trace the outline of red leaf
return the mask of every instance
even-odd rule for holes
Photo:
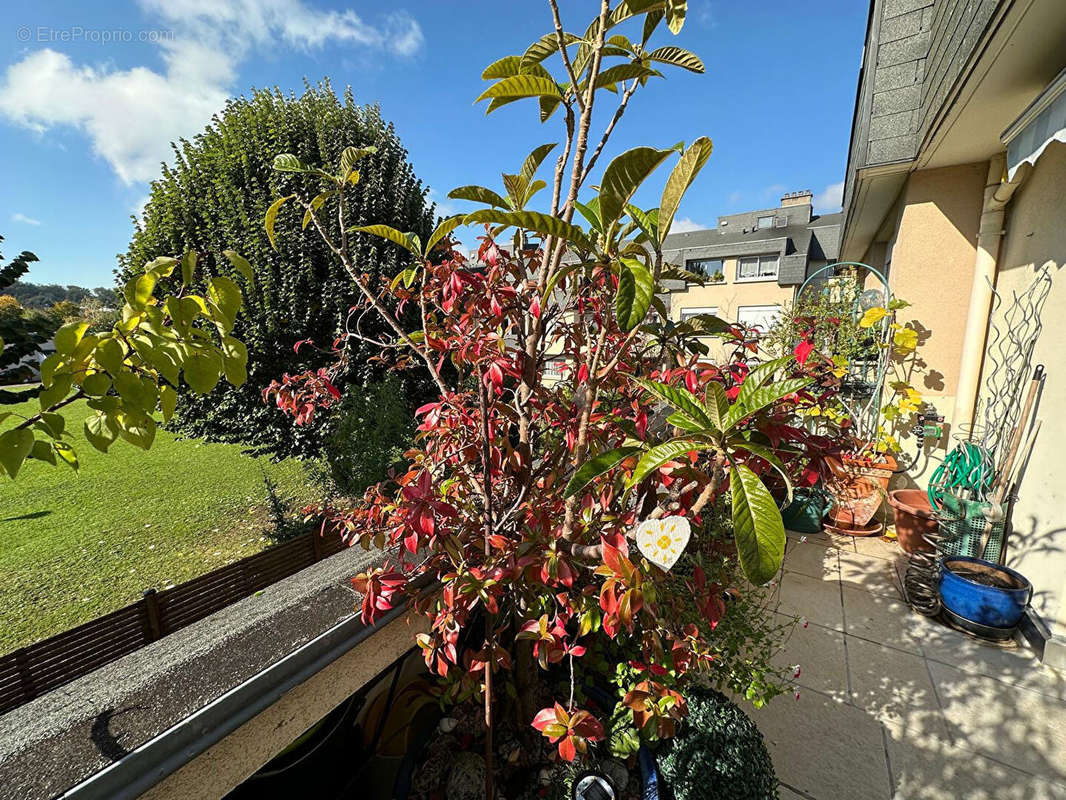
[[[806,339],[804,339],[796,345],[794,352],[797,362],[801,365],[805,365],[814,347],[813,343]]]
[[[558,749],[560,755],[565,761],[572,762],[576,757],[576,750],[574,742],[574,737],[569,736],[565,737],[559,742]]]

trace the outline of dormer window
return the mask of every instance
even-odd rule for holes
[[[767,215],[757,217],[757,229],[760,230],[771,229],[774,225],[775,219],[775,215]]]

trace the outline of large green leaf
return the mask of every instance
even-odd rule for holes
[[[494,80],[519,75],[522,57],[515,55],[510,55],[499,59],[486,67],[482,74],[482,79],[487,80]]]
[[[80,321],[74,321],[64,325],[55,333],[54,340],[55,351],[60,354],[65,355],[69,355],[73,353],[88,328],[88,323]],[[153,279],[152,283],[154,287],[155,282]]]
[[[537,147],[527,156],[520,171],[520,175],[528,182],[532,180],[543,161],[546,157],[558,144],[553,142],[544,144]]]
[[[557,33],[553,31],[544,35],[530,46],[520,58],[520,72],[527,72],[534,66],[539,64],[559,51]],[[576,35],[564,32],[563,39],[566,46],[582,41]]]
[[[779,369],[790,360],[790,357],[781,357],[759,365],[750,371],[743,383],[737,397],[737,404],[746,405],[748,399],[757,390]]]
[[[730,420],[732,424],[744,417],[749,416],[771,405],[781,399],[810,385],[812,379],[802,378],[785,380],[764,386],[742,398],[738,396],[738,403],[731,411]]]
[[[456,188],[449,192],[448,197],[454,199],[460,199],[483,203],[503,209],[507,209],[509,205],[506,200],[497,193],[492,190],[485,187],[474,185],[469,185]]]
[[[6,431],[0,437],[0,463],[11,478],[15,479],[23,463],[33,449],[34,443],[34,436],[30,430],[24,428]]]
[[[657,233],[658,225],[658,209],[652,209],[646,212],[630,203],[625,206],[626,212],[650,241],[658,241]]]
[[[427,255],[432,251],[436,244],[462,224],[463,214],[453,216],[442,221],[437,227],[428,239],[425,250]]]
[[[295,194],[279,198],[273,202],[266,212],[264,220],[264,226],[270,243],[273,249],[277,250],[275,234],[275,226],[278,213],[282,205],[289,200],[294,198]]]
[[[663,77],[658,71],[636,63],[616,65],[600,72],[595,81],[596,88],[602,88],[614,85],[622,81],[638,78],[644,78],[652,76]]]
[[[643,181],[669,156],[672,151],[641,146],[631,149],[614,158],[604,172],[600,192],[600,208],[603,227],[606,231],[619,219],[630,200]]]
[[[626,483],[628,488],[637,485],[650,473],[665,463],[676,459],[689,452],[702,450],[713,449],[714,445],[707,442],[693,439],[680,439],[668,441],[645,451],[633,473]]]
[[[117,431],[108,421],[107,413],[101,412],[87,418],[84,423],[84,432],[86,438],[94,448],[102,452],[106,453],[117,436]]]
[[[634,259],[624,258],[620,260],[619,283],[615,299],[615,311],[618,322],[623,331],[629,332],[641,324],[648,313],[654,293],[654,279],[650,271],[641,263]]]
[[[587,205],[579,201],[575,201],[575,208],[586,220],[593,229],[600,232],[604,232],[599,214],[599,197],[594,197]]]
[[[522,74],[504,78],[486,89],[474,102],[479,102],[484,99],[507,98],[546,97],[561,98],[562,94],[560,88],[552,79],[540,76]]]
[[[234,250],[224,250],[223,255],[228,259],[231,264],[250,284],[254,283],[254,273],[251,264],[242,256]]]
[[[274,157],[273,168],[277,171],[286,172],[301,173],[306,172],[308,168],[297,156],[289,153],[282,153]]]
[[[723,385],[713,380],[707,383],[706,392],[706,400],[704,406],[716,429],[720,431],[724,429],[729,410],[729,402]]]
[[[646,56],[651,60],[680,67],[695,73],[702,73],[706,70],[703,62],[697,55],[685,49],[673,46],[665,46],[649,52]]]
[[[674,35],[679,34],[684,24],[687,8],[687,0],[667,0],[666,5],[666,16],[668,28]]]
[[[617,465],[626,458],[641,450],[636,446],[624,446],[601,453],[585,462],[575,473],[564,489],[564,497],[569,497],[575,495],[597,477],[603,474]]]
[[[590,252],[594,247],[592,243],[581,229],[557,217],[533,211],[500,211],[492,209],[484,209],[468,215],[463,224],[491,223],[521,228],[568,241]]]
[[[649,392],[685,416],[699,427],[710,432],[716,432],[718,428],[709,411],[699,400],[696,396],[687,390],[662,383],[638,378],[636,382]]]
[[[730,469],[730,477],[734,531],[740,563],[748,579],[756,585],[764,584],[776,575],[782,563],[785,545],[785,531],[780,512],[770,493],[755,473],[745,465],[736,465]]]
[[[357,161],[367,156],[377,152],[377,148],[373,145],[359,148],[351,146],[345,148],[342,152],[339,163],[341,177],[345,179],[354,168]]]
[[[185,380],[193,391],[199,394],[206,394],[213,390],[220,380],[222,369],[221,360],[216,352],[195,352],[183,363]]]
[[[391,226],[380,224],[375,225],[349,227],[349,232],[357,232],[366,233],[383,238],[403,247],[421,261],[422,254],[417,241],[411,234],[401,232]]]
[[[685,194],[699,172],[710,157],[712,149],[711,139],[704,137],[699,137],[690,145],[672,171],[664,188],[660,205],[659,220],[659,242],[663,242],[669,233],[674,218]]]

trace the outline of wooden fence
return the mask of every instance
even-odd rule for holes
[[[314,531],[166,590],[148,589],[140,601],[69,630],[0,657],[0,715],[213,613],[345,548],[339,536],[323,537]]]

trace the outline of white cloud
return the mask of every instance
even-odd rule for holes
[[[333,41],[405,57],[420,50],[425,40],[417,21],[403,11],[390,12],[377,27],[367,23],[352,11],[318,10],[299,0],[140,0],[147,13],[173,30],[173,37],[158,42],[165,69],[159,71],[144,66],[122,69],[73,63],[69,56],[48,48],[34,52],[7,68],[0,86],[0,115],[41,133],[55,126],[71,126],[86,133],[94,149],[126,184],[148,181],[159,174],[159,163],[171,157],[170,141],[198,133],[231,94],[241,64],[254,49],[277,51],[281,47],[309,51]]]
[[[670,229],[671,233],[681,233],[707,229],[707,226],[696,222],[689,217],[675,219],[672,224]]]
[[[727,199],[728,204],[732,207],[739,205],[743,200],[744,196],[742,192],[738,191],[734,191],[730,193]]]
[[[11,215],[11,220],[16,223],[27,224],[33,226],[39,226],[42,224],[40,220],[35,219],[17,212]]]
[[[841,210],[844,188],[844,180],[827,186],[820,192],[815,195],[813,199],[813,206],[815,210],[833,212]]]

